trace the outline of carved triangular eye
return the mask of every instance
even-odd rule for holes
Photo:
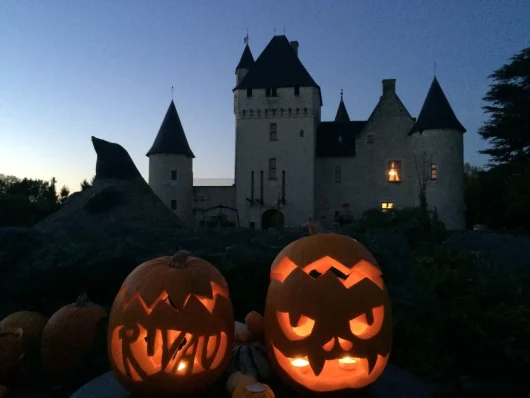
[[[348,276],[336,268],[335,267],[331,267],[328,271],[330,271],[336,276],[341,279],[346,280]],[[308,274],[315,279],[323,275],[323,274],[316,270],[313,270]]]

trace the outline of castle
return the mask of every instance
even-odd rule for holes
[[[157,195],[189,225],[200,225],[223,212],[228,221],[243,227],[264,228],[275,226],[299,226],[311,218],[320,220],[324,226],[340,217],[359,217],[366,209],[377,208],[383,210],[419,205],[420,185],[425,187],[429,210],[435,210],[448,229],[465,229],[463,138],[465,129],[456,117],[435,76],[418,118],[412,117],[396,93],[395,79],[382,80],[382,96],[366,121],[351,121],[341,94],[335,121],[321,121],[322,94],[319,85],[315,82],[298,57],[298,41],[289,41],[283,34],[273,38],[255,61],[247,43],[235,72],[237,84],[233,90],[236,133],[235,146],[235,184],[231,186],[193,186],[192,162],[195,156],[189,145],[173,101],[170,105],[156,138],[149,152],[149,184]]]

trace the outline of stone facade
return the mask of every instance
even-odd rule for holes
[[[431,210],[436,209],[440,218],[449,229],[465,229],[465,209],[463,193],[463,127],[458,122],[435,77],[417,121],[412,117],[397,95],[395,79],[382,80],[382,96],[366,122],[361,122],[362,128],[351,133],[349,145],[356,146],[351,154],[318,155],[317,136],[323,133],[321,118],[321,91],[315,83],[300,86],[284,84],[285,78],[274,87],[245,88],[245,81],[256,80],[254,61],[247,45],[236,73],[236,87],[233,92],[236,136],[235,149],[235,186],[217,187],[192,187],[192,159],[185,156],[168,158],[158,155],[150,157],[150,185],[169,207],[171,198],[178,200],[177,213],[190,224],[203,224],[220,212],[226,215],[226,219],[239,226],[261,229],[276,225],[299,226],[314,217],[329,225],[341,215],[358,217],[369,208],[401,208],[418,205],[420,181],[426,181],[427,202]],[[169,180],[169,170],[175,166],[185,177],[172,184]],[[344,112],[332,123],[350,122],[341,96],[339,111]],[[291,43],[298,63],[298,42]],[[339,133],[338,141],[333,145],[340,146],[342,138]],[[443,107],[443,114],[432,114]],[[275,51],[269,49],[276,37],[264,51]],[[396,173],[399,181],[391,181]]]

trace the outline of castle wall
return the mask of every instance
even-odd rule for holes
[[[192,205],[192,194],[193,180],[192,161],[194,160],[183,155],[165,154],[157,154],[149,156],[149,184],[157,196],[171,209],[172,200],[176,201],[176,207],[175,212],[185,223],[189,225],[193,223]],[[176,171],[176,180],[172,180],[171,171]]]
[[[445,224],[448,229],[457,230],[465,229],[464,173],[463,144],[463,133],[451,130],[426,130],[421,135],[417,133],[413,134],[413,150],[418,159],[425,160],[420,163],[424,165],[423,174],[429,178],[426,188],[427,204],[430,210],[436,209],[440,218]],[[430,180],[431,174],[431,163],[436,164],[436,180]]]
[[[227,209],[210,209],[214,207],[221,205],[233,208],[236,208],[235,193],[235,186],[193,186],[193,210],[195,225],[198,226],[202,226],[202,224],[207,224],[215,219],[220,213],[226,216],[226,220],[235,225],[237,225],[237,212]]]
[[[294,96],[294,87],[289,88],[278,88],[278,97],[265,97],[265,89],[254,89],[251,98],[246,98],[246,90],[235,91],[236,133],[236,202],[242,226],[254,225],[257,229],[261,227],[261,216],[267,209],[276,208],[276,202],[282,191],[282,171],[285,171],[285,192],[286,204],[281,210],[284,216],[284,225],[300,225],[314,215],[314,163],[316,125],[320,120],[320,101],[318,88],[301,87],[299,96]],[[251,175],[254,171],[254,199],[260,199],[260,175],[263,170],[263,205],[256,203],[252,207],[246,199],[251,197]],[[269,179],[269,158],[276,158],[276,179]],[[270,123],[277,123],[277,141],[270,141]]]
[[[365,210],[372,208],[381,209],[382,202],[392,202],[395,208],[401,208],[414,205],[417,200],[417,180],[411,148],[411,139],[408,133],[413,125],[413,120],[393,90],[389,90],[380,100],[361,135],[356,140],[356,157],[340,158],[318,158],[316,169],[316,204],[318,211],[318,218],[325,223],[332,222],[337,211],[344,213],[343,203],[349,203],[349,211],[354,218],[360,217]],[[392,183],[388,181],[388,167],[389,161],[401,161],[400,183]],[[335,182],[335,166],[341,166],[341,183]]]

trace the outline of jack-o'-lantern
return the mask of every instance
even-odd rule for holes
[[[382,373],[388,361],[391,345],[391,307],[380,269],[375,259],[365,247],[350,237],[333,233],[316,233],[291,243],[278,254],[271,267],[271,279],[266,301],[265,320],[265,338],[271,365],[283,380],[294,387],[309,392],[327,392],[362,388],[374,382]]]
[[[174,256],[154,259],[141,264],[126,278],[113,304],[109,321],[108,341],[110,362],[117,378],[123,386],[133,393],[162,396],[194,393],[205,389],[215,382],[229,363],[234,333],[234,317],[227,284],[221,273],[212,265],[205,260],[189,256],[189,252],[181,251]]]

